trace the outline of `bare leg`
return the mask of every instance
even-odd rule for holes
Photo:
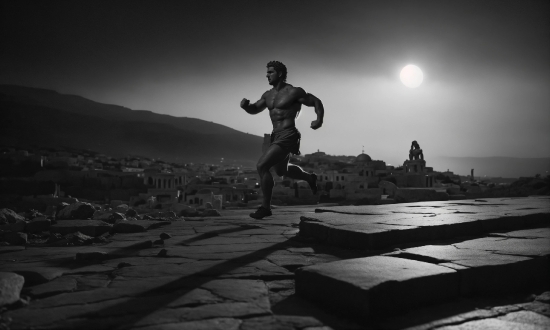
[[[289,163],[289,155],[284,160],[275,166],[276,173],[280,176],[285,176],[297,180],[302,180],[308,182],[314,194],[318,193],[317,192],[317,185],[316,187],[317,176],[313,173],[308,173],[303,170],[300,166]]]
[[[288,158],[288,153],[278,145],[271,145],[261,157],[258,162],[257,167],[258,172],[260,177],[261,187],[263,195],[263,200],[262,207],[269,209],[271,208],[271,204],[272,192],[274,185],[274,181],[273,177],[270,172],[270,168],[282,162]]]

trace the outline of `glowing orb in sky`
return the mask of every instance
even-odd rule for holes
[[[400,74],[400,78],[403,84],[408,87],[411,88],[415,88],[417,87],[422,83],[423,79],[423,74],[420,68],[414,65],[411,64],[406,66],[401,70]]]

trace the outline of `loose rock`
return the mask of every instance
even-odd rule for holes
[[[128,217],[135,217],[139,214],[133,209],[128,209],[125,214]]]
[[[11,304],[17,302],[20,298],[20,293],[24,283],[25,282],[24,277],[14,273],[6,272],[0,272],[0,307]]]
[[[167,255],[167,251],[166,249],[162,249],[162,251],[161,249],[157,255],[159,257],[166,257]]]
[[[67,206],[60,211],[59,211],[57,215],[57,219],[63,220],[80,219],[85,219],[92,218],[95,212],[95,208],[89,203],[81,202],[77,202]]]
[[[14,223],[18,221],[23,221],[26,219],[25,218],[19,215],[12,210],[10,209],[5,208],[0,210],[0,225],[2,225],[10,223]]]
[[[167,239],[171,238],[173,236],[169,235],[171,234],[165,233],[164,232],[160,234],[160,238],[164,240]]]

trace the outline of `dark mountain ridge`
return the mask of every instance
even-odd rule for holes
[[[121,106],[101,103],[93,101],[77,95],[73,95],[61,94],[52,90],[11,85],[0,85],[0,93],[9,97],[9,101],[16,103],[41,106],[68,111],[74,113],[94,116],[106,119],[129,121],[138,121],[154,123],[167,124],[182,129],[196,132],[204,134],[225,134],[229,133],[246,134],[226,126],[194,118],[182,117],[160,114],[147,110],[134,110]]]
[[[225,126],[198,119],[163,115],[148,111],[138,111],[118,106],[99,103],[74,95],[65,95],[49,90],[7,85],[0,85],[0,106],[2,110],[3,119],[0,124],[0,135],[2,144],[15,146],[36,145],[47,147],[66,147],[92,150],[118,157],[136,154],[178,162],[219,162],[222,157],[229,161],[234,161],[250,165],[255,162],[261,153],[262,138],[235,130]]]

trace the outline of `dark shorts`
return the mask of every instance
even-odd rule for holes
[[[295,155],[300,155],[300,143],[301,135],[299,131],[295,127],[291,127],[278,132],[271,133],[271,145],[275,144],[279,146],[286,151]]]

